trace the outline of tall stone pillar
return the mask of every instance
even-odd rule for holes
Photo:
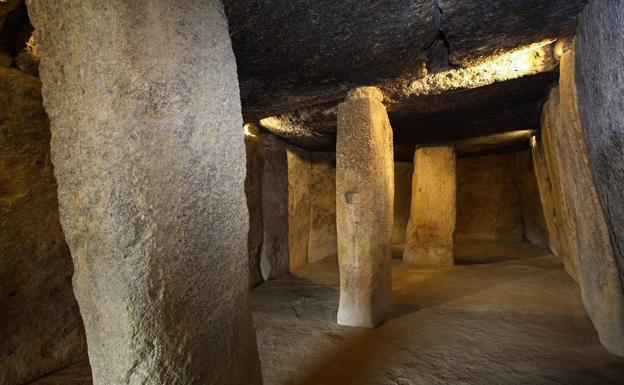
[[[261,384],[260,370],[249,302],[247,248],[248,216],[244,193],[245,151],[237,72],[221,1],[117,0],[100,1],[32,0],[28,2],[42,59],[41,72],[45,107],[52,121],[52,158],[58,183],[61,222],[75,263],[74,289],[85,325],[94,384]]]
[[[406,233],[406,243],[403,256],[405,262],[421,267],[445,267],[454,265],[454,235],[456,224],[456,157],[454,148],[450,146],[422,147],[416,149],[414,159],[414,171],[412,185],[412,196],[410,218]]]
[[[264,281],[284,276],[290,272],[289,237],[289,213],[288,158],[287,145],[269,133],[263,137],[263,153],[264,161],[262,177],[262,204],[263,226],[263,238],[261,251],[260,266]]]
[[[263,137],[264,163],[262,177],[262,195],[263,239],[261,251],[260,265],[263,279],[268,280],[286,275],[307,263],[307,257],[310,209],[309,188],[311,168],[310,155],[308,151],[288,145],[270,133]]]
[[[338,254],[341,285],[338,324],[352,326],[373,327],[381,323],[388,315],[391,305],[391,242],[393,219],[394,181],[392,131],[380,91],[375,88],[365,87],[352,91],[338,109],[338,121],[336,167],[336,195]]]

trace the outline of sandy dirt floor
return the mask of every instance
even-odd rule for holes
[[[336,259],[329,259],[303,267],[293,275],[268,282],[251,291],[265,385],[530,385],[534,384],[585,385],[624,384],[624,359],[611,355],[600,345],[597,335],[584,311],[577,286],[562,269],[562,264],[546,251],[524,244],[508,244],[465,242],[457,245],[458,266],[440,270],[415,269],[394,260],[393,273],[394,313],[386,323],[374,330],[342,327],[335,324],[338,302],[338,273]],[[88,365],[83,364],[56,373],[32,384],[41,385],[86,385],[90,382]]]

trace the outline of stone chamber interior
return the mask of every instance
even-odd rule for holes
[[[217,385],[624,384],[624,2],[617,0],[417,0],[413,1],[247,0],[84,0],[0,0],[0,385],[213,384]]]

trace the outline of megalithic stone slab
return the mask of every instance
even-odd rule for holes
[[[380,90],[367,87],[352,91],[338,109],[338,124],[336,166],[336,197],[338,252],[340,275],[340,300],[337,323],[350,326],[373,327],[379,325],[388,315],[391,305],[391,242],[393,219],[394,185],[394,173],[392,132]]]
[[[116,0],[105,1],[33,0],[28,3],[42,60],[41,71],[45,107],[52,121],[52,158],[58,183],[60,218],[75,265],[74,288],[85,326],[94,385],[261,384],[261,375],[249,301],[247,247],[248,215],[244,191],[245,169],[245,145],[235,58],[231,47],[227,21],[220,1]]]
[[[406,243],[404,251],[404,261],[415,266],[431,268],[454,266],[454,234],[456,226],[456,155],[453,146],[439,146],[437,147],[422,147],[415,149],[411,212],[406,234]]]

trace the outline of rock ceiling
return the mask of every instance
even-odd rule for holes
[[[297,145],[311,149],[330,150],[335,146],[335,107],[352,87],[377,84],[383,91],[394,131],[397,154],[409,155],[415,144],[462,140],[502,132],[537,128],[543,99],[558,75],[558,52],[563,46],[557,40],[574,35],[577,15],[588,0],[410,0],[256,0],[224,0],[238,67],[245,121],[260,121],[263,127]]]

